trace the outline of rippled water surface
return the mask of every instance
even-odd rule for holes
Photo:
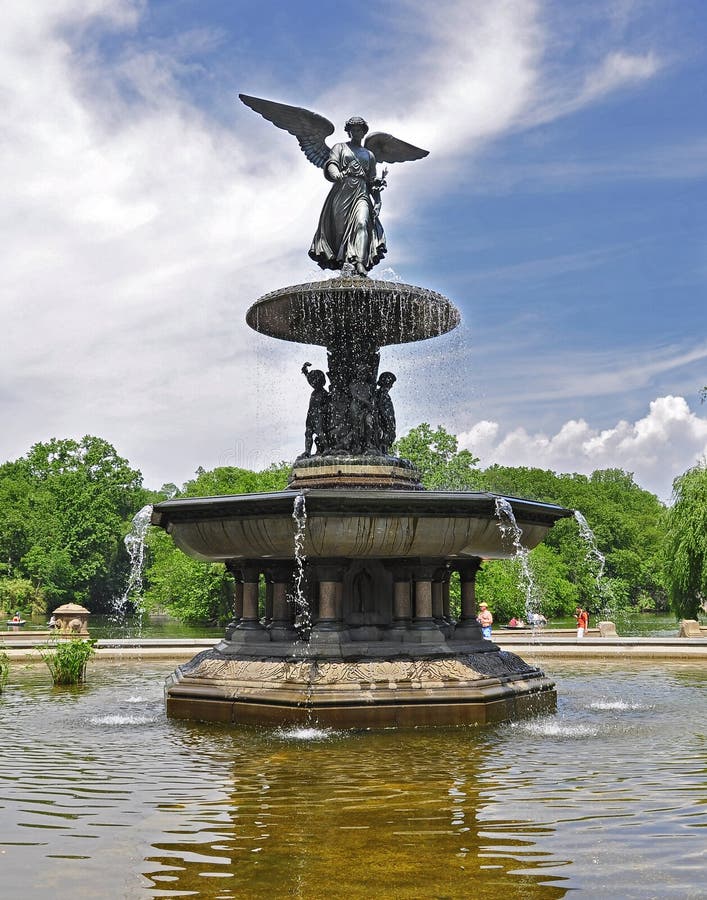
[[[482,729],[337,732],[312,728],[272,731],[221,728],[165,719],[161,686],[172,665],[161,663],[89,665],[89,683],[81,689],[53,689],[45,668],[15,663],[0,705],[2,788],[0,795],[0,896],[11,898],[137,898],[193,896],[215,898],[558,898],[577,891],[601,898],[705,898],[707,829],[706,673],[703,667],[672,664],[552,664],[560,698],[556,716]]]

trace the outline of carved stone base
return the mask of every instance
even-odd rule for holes
[[[339,727],[370,727],[479,724],[501,721],[555,710],[556,696],[553,683],[542,672],[511,653],[494,648],[486,651],[452,653],[447,649],[426,656],[400,655],[387,659],[374,656],[347,659],[343,655],[307,657],[287,656],[256,658],[243,656],[225,643],[201,653],[174,672],[166,686],[167,712],[172,717],[232,724],[280,725],[303,724]]]
[[[299,490],[303,488],[353,488],[411,490],[423,490],[418,470],[408,461],[397,457],[381,456],[349,456],[345,457],[323,456],[316,456],[297,460],[293,465],[288,484],[290,490]]]

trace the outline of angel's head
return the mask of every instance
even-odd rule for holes
[[[361,129],[361,136],[365,135],[369,129],[368,123],[361,116],[354,116],[349,118],[345,124],[344,129],[349,136],[352,136],[352,130],[356,128]]]

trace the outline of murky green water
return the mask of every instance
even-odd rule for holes
[[[91,664],[88,685],[81,689],[52,689],[44,667],[16,664],[0,706],[2,789],[0,793],[0,895],[10,898],[137,898],[194,896],[213,898],[558,898],[577,891],[603,898],[704,898],[707,797],[706,699],[707,675],[699,665],[553,665],[560,706],[556,716],[486,729],[347,732],[233,730],[165,719],[161,686],[171,664]]]

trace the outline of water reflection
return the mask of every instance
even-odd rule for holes
[[[671,664],[627,669],[606,664],[556,671],[560,698],[558,715],[487,729],[344,732],[325,729],[235,730],[165,719],[161,685],[170,663],[93,665],[85,689],[54,691],[40,667],[14,669],[7,693],[0,697],[0,761],[4,776],[0,804],[0,852],[4,896],[62,897],[224,897],[558,898],[577,888],[602,896],[644,897],[647,883],[659,897],[698,897],[707,813],[703,726],[697,717],[705,702],[705,672]]]
[[[549,886],[560,877],[539,871],[549,859],[555,867],[566,863],[537,848],[536,838],[552,829],[520,819],[487,825],[485,809],[493,803],[498,781],[479,758],[493,750],[478,731],[417,731],[349,734],[333,732],[327,739],[304,745],[296,737],[284,742],[281,734],[248,733],[251,758],[241,758],[231,769],[227,795],[201,808],[189,831],[154,845],[161,852],[150,858],[160,867],[149,875],[156,887],[168,876],[172,890],[197,891],[203,877],[231,878],[231,884],[220,884],[218,897],[264,896],[276,888],[279,896],[318,897],[326,884],[328,896],[361,897],[373,895],[387,897],[503,896],[517,889],[521,877],[524,897],[562,897],[564,889]],[[530,778],[525,778],[523,788],[532,789]]]

